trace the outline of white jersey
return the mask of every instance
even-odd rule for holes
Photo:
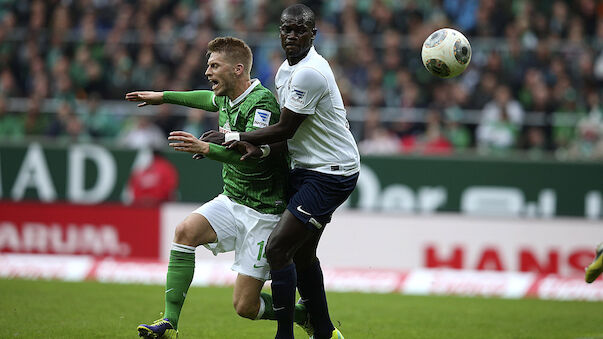
[[[313,170],[324,173],[339,175],[350,175],[359,171],[360,158],[356,143],[350,131],[342,98],[335,80],[334,75],[327,61],[317,53],[313,45],[306,57],[291,67],[286,59],[277,72],[275,81],[279,105],[299,114],[309,115],[299,127],[292,139],[287,141],[293,167]]]

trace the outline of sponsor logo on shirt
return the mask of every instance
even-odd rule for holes
[[[292,101],[297,103],[302,104],[304,103],[307,92],[296,88],[293,88],[293,90],[290,97]]]
[[[260,109],[256,109],[255,114],[253,125],[255,127],[263,128],[269,125],[270,118],[271,116],[271,112],[266,110]]]

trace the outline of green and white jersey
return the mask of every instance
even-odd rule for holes
[[[278,214],[283,213],[286,207],[286,193],[288,170],[287,155],[283,154],[282,156],[274,156],[265,158],[258,161],[256,166],[242,166],[238,164],[223,163],[224,194],[237,202],[267,214]],[[219,109],[219,127],[221,132],[240,132],[251,131],[277,123],[280,118],[280,110],[276,99],[272,93],[260,84],[259,80],[254,79],[251,85],[246,91],[232,102],[227,96],[214,97],[213,101]],[[211,158],[212,152],[207,156]]]
[[[210,153],[206,156],[211,159],[223,162],[223,170],[224,194],[234,201],[265,214],[282,214],[286,207],[286,198],[287,178],[289,170],[286,151],[281,155],[273,154],[267,158],[239,161],[241,154],[234,150],[229,150],[220,145],[210,144]],[[250,131],[277,123],[280,118],[280,109],[275,97],[269,90],[262,86],[258,79],[254,79],[248,89],[232,102],[227,96],[215,96],[211,91],[171,92],[164,92],[164,102],[169,103],[182,104],[207,110],[219,112],[219,128],[221,132],[241,132]]]

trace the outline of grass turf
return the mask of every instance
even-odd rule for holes
[[[509,300],[499,299],[425,296],[409,296],[390,294],[328,293],[331,315],[335,324],[348,339],[396,338],[603,338],[602,317],[603,303],[531,300]],[[158,318],[163,308],[163,286],[104,284],[92,282],[76,283],[48,281],[0,280],[0,305],[2,310],[0,338],[137,338],[136,326],[142,322],[150,322]],[[237,317],[231,305],[232,288],[190,288],[180,321],[180,338],[273,338],[277,323],[270,321],[253,321]],[[296,338],[306,338],[303,331],[296,327]]]

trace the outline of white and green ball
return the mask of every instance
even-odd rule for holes
[[[447,28],[443,28],[432,33],[425,41],[422,48],[422,61],[427,70],[432,74],[441,78],[451,78],[459,75],[465,70],[470,62],[472,53],[470,44],[466,37],[461,33],[453,29]]]

